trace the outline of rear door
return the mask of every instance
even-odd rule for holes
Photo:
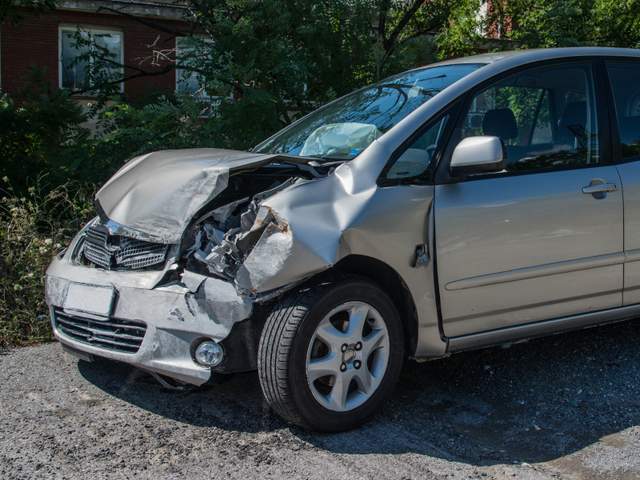
[[[596,101],[596,82],[592,62],[582,61],[533,67],[500,79],[469,97],[453,140],[454,144],[463,138],[476,135],[499,136],[507,147],[507,168],[498,174],[479,175],[436,186],[435,211],[437,260],[444,333],[451,338],[585,312],[611,308],[622,305],[623,253],[623,203],[618,173],[603,145],[606,139],[606,105]]]
[[[615,148],[614,155],[621,162],[618,167],[624,189],[624,198],[625,206],[624,215],[625,259],[623,304],[628,305],[640,303],[640,61],[631,59],[621,60],[606,61],[608,76],[613,95],[616,123],[613,134]]]

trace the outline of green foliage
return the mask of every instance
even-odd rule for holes
[[[165,149],[213,146],[214,142],[210,137],[210,126],[216,120],[203,117],[203,106],[192,98],[185,96],[175,99],[161,98],[155,103],[137,107],[124,103],[112,104],[98,114],[98,132],[93,140],[94,157],[107,163],[111,159],[112,168],[116,168],[132,157],[153,151]]]
[[[501,17],[511,17],[516,28],[509,33],[509,38],[515,41],[523,48],[566,46],[576,46],[592,42],[590,34],[587,30],[591,19],[591,9],[594,3],[589,0],[546,0],[537,2],[532,5],[530,1],[516,0],[511,4],[506,5]]]
[[[596,45],[637,48],[640,44],[640,0],[508,0],[493,2],[494,10],[484,17],[478,14],[480,6],[478,0],[460,0],[450,20],[449,28],[440,35],[438,44],[442,56],[447,57],[464,55],[483,49],[539,48]],[[491,42],[477,33],[492,30],[501,32],[500,39]]]
[[[468,55],[477,53],[484,41],[484,36],[480,33],[485,31],[488,25],[487,21],[478,15],[479,3],[477,0],[458,0],[457,5],[453,8],[448,27],[444,29],[437,37],[437,45],[440,58],[448,58]]]
[[[591,10],[592,14],[591,26],[594,30],[591,34],[596,44],[615,47],[621,47],[640,48],[640,0],[600,0],[595,2]]]
[[[52,190],[43,190],[39,184],[29,188],[22,194],[16,194],[6,177],[0,181],[0,349],[10,346],[48,340],[51,336],[47,311],[44,301],[44,273],[52,257],[68,244],[83,222],[93,216],[90,192],[85,188],[79,188],[73,184],[62,185]]]
[[[178,59],[178,66],[197,72],[206,84],[207,93],[222,98],[221,119],[231,122],[222,134],[229,139],[237,136],[233,130],[240,124],[258,129],[248,135],[253,139],[262,138],[285,125],[301,114],[310,111],[317,102],[322,102],[352,90],[363,81],[371,78],[370,68],[372,39],[367,33],[371,24],[371,11],[365,7],[366,2],[346,2],[337,0],[309,1],[240,0],[232,2],[212,1],[192,1],[198,29],[206,34],[192,38],[192,52],[189,58]],[[248,124],[244,120],[254,118]]]
[[[42,72],[34,71],[32,79],[28,87],[14,98],[4,95],[0,97],[0,143],[0,177],[7,176],[11,178],[17,188],[23,189],[30,178],[34,179],[42,172],[48,172],[48,179],[54,183],[61,183],[71,176],[82,178],[82,161],[86,155],[83,146],[88,132],[80,126],[86,119],[81,108],[69,99],[65,93],[57,90],[50,90],[46,82],[42,80]]]

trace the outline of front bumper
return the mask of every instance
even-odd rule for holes
[[[151,371],[189,384],[200,385],[210,380],[212,370],[196,363],[191,355],[194,345],[199,339],[210,338],[222,344],[238,345],[239,339],[227,340],[233,330],[246,331],[246,321],[252,316],[253,306],[251,299],[239,295],[232,284],[213,278],[201,279],[188,287],[179,283],[157,286],[164,272],[147,271],[115,272],[73,264],[67,256],[54,259],[46,274],[46,300],[50,310],[54,335],[63,344],[74,350],[127,363],[144,370]],[[78,299],[71,299],[77,289],[70,286],[85,285],[84,290],[112,288],[114,293],[107,311],[98,308],[99,312],[91,311],[91,302],[83,302],[90,307],[78,312]],[[97,337],[109,340],[96,342],[90,335],[86,338],[68,334],[56,318],[59,314],[70,319],[89,319],[88,326],[97,326]],[[100,321],[117,325],[126,325],[117,332],[124,333],[130,348],[118,348],[119,337],[100,337]],[[225,351],[225,359],[214,371],[228,372],[239,368],[237,356]],[[142,330],[127,330],[127,325],[144,325],[141,342],[130,340],[128,335]],[[232,361],[233,367],[228,364],[227,359]],[[247,352],[251,347],[245,346]]]

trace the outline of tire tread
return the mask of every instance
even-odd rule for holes
[[[290,395],[288,361],[290,352],[300,324],[319,297],[325,292],[323,288],[311,289],[306,288],[286,296],[272,311],[268,317],[259,343],[258,356],[258,364],[259,380],[267,403],[281,416],[286,420],[297,425],[305,426],[306,424]]]
[[[258,375],[264,398],[273,411],[288,422],[309,430],[327,432],[345,431],[363,423],[381,406],[385,398],[391,393],[400,373],[404,357],[404,334],[397,310],[386,294],[375,283],[360,277],[351,276],[344,278],[309,284],[285,295],[271,310],[265,322],[258,348]],[[350,412],[331,412],[317,404],[306,384],[306,375],[300,365],[305,362],[307,343],[312,331],[325,313],[332,309],[335,302],[349,301],[355,298],[364,298],[382,312],[392,339],[390,363],[382,383],[373,397],[365,404]]]

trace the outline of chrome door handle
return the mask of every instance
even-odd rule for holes
[[[617,185],[612,183],[593,183],[590,185],[582,188],[582,193],[587,194],[592,194],[607,193],[617,191]]]

